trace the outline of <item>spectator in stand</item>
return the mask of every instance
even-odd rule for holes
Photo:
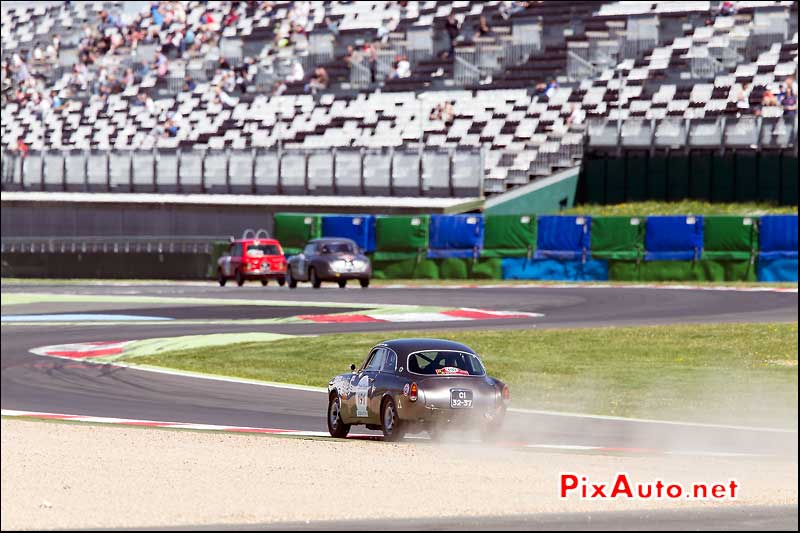
[[[163,127],[165,137],[176,137],[179,131],[179,129],[175,122],[174,118],[169,118],[165,123]]]
[[[559,88],[559,85],[555,78],[551,78],[550,82],[547,85],[545,89],[545,93],[549,100],[550,97],[551,98],[555,90]]]
[[[741,114],[749,110],[749,101],[750,87],[748,82],[745,82],[741,85],[736,85],[731,92],[735,91],[734,96],[737,108]]]
[[[455,100],[445,102],[442,111],[442,118],[445,124],[448,128],[453,123],[455,114],[454,111],[454,106]]]
[[[19,136],[16,142],[16,150],[20,155],[20,157],[24,158],[28,156],[29,149],[28,145],[24,141],[23,137]]]
[[[548,97],[546,91],[547,87],[545,83],[540,82],[535,85],[533,96],[538,98],[539,101],[547,101]]]
[[[153,67],[156,71],[158,77],[161,78],[165,77],[168,71],[168,61],[166,56],[163,52],[163,50],[159,50],[155,55],[155,58],[153,63]]]
[[[511,16],[526,9],[529,5],[529,2],[519,1],[502,1],[498,7],[498,11],[501,16],[506,20]]]
[[[433,108],[432,108],[430,113],[429,116],[429,120],[433,121],[434,120],[441,120],[442,116],[442,104],[438,104]]]
[[[328,30],[337,38],[339,34],[339,22],[333,20],[326,16],[325,21],[324,21]]]
[[[312,94],[316,94],[318,90],[323,90],[327,88],[329,83],[329,77],[326,70],[322,66],[318,66],[315,70],[312,79],[304,87],[304,92],[311,92]]]
[[[388,77],[391,79],[396,79],[407,78],[411,76],[410,64],[406,56],[398,55],[396,59],[393,70]]]
[[[377,49],[373,43],[365,43],[365,44],[362,50],[364,59],[366,59],[370,73],[370,82],[373,83],[376,81],[377,71]]]
[[[232,5],[227,14],[224,18],[222,24],[223,27],[227,27],[235,24],[239,19],[239,15],[237,12],[237,7]]]
[[[66,108],[66,104],[63,99],[59,96],[58,92],[52,89],[51,93],[52,111],[58,113],[62,112]]]
[[[783,114],[784,118],[789,119],[793,121],[797,111],[797,101],[795,93],[791,87],[787,87],[784,94],[781,104],[783,108]]]
[[[480,37],[488,36],[493,34],[488,24],[486,16],[482,14],[479,19],[478,23],[475,27],[475,36]]]
[[[302,64],[296,59],[292,65],[291,73],[286,78],[286,82],[299,82],[303,80],[305,76],[304,70]]]
[[[764,92],[762,96],[762,103],[761,101],[762,108],[765,107],[778,106],[779,104],[777,97],[773,93],[768,87]]]
[[[454,56],[455,41],[460,33],[460,27],[458,22],[456,19],[455,14],[450,13],[445,24],[445,29],[448,35],[449,39],[449,47],[447,55],[448,58],[453,58]]]
[[[566,124],[569,126],[577,126],[581,125],[585,118],[585,111],[579,107],[577,103],[572,103],[570,115],[566,118]]]
[[[215,88],[215,98],[214,102],[218,104],[222,105],[223,109],[233,109],[237,103],[236,99],[227,94],[223,89],[219,86]]]
[[[719,15],[724,16],[731,16],[735,15],[737,11],[737,7],[735,2],[731,1],[724,1],[720,6],[719,11]]]
[[[189,73],[187,72],[184,77],[183,92],[193,92],[197,85]]]
[[[277,96],[281,95],[286,91],[287,87],[285,83],[279,80],[274,82],[273,86],[272,93],[273,96]]]

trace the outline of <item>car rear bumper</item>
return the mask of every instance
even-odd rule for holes
[[[481,407],[465,408],[453,408],[449,407],[435,408],[422,404],[413,403],[406,399],[398,406],[398,415],[401,419],[420,424],[445,424],[457,426],[471,426],[489,424],[503,418],[507,407],[503,404]]]

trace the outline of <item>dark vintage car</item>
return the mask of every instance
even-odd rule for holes
[[[388,340],[375,346],[358,369],[352,364],[350,372],[336,376],[329,383],[329,401],[327,419],[330,434],[335,437],[346,437],[352,425],[364,425],[369,429],[382,430],[385,440],[395,441],[403,438],[404,434],[427,431],[432,438],[438,439],[447,428],[479,428],[484,440],[493,440],[502,424],[510,398],[508,386],[499,380],[488,376],[478,355],[466,345],[451,341],[425,338]]]
[[[358,280],[362,288],[368,288],[372,272],[370,260],[353,240],[342,238],[322,238],[309,241],[301,252],[288,260],[286,277],[289,288],[296,288],[298,281],[309,281],[314,288],[320,288],[322,281],[335,281],[343,289],[346,285],[348,280]]]

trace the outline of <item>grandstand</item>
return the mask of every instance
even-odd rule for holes
[[[2,28],[3,78],[2,131],[3,191],[143,192],[482,198],[497,195],[581,164],[586,151],[601,151],[604,157],[624,149],[790,151],[796,162],[797,110],[782,103],[797,74],[797,2],[551,2],[405,1],[401,2],[146,2],[81,2],[15,5],[4,9]]]

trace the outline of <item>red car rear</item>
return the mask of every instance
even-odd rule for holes
[[[263,285],[267,285],[270,279],[275,279],[282,287],[285,283],[286,267],[286,259],[280,244],[276,239],[242,239],[234,241],[230,244],[228,251],[218,261],[217,277],[220,286],[224,286],[228,279],[235,279],[238,286],[242,286],[246,280],[260,280]]]

